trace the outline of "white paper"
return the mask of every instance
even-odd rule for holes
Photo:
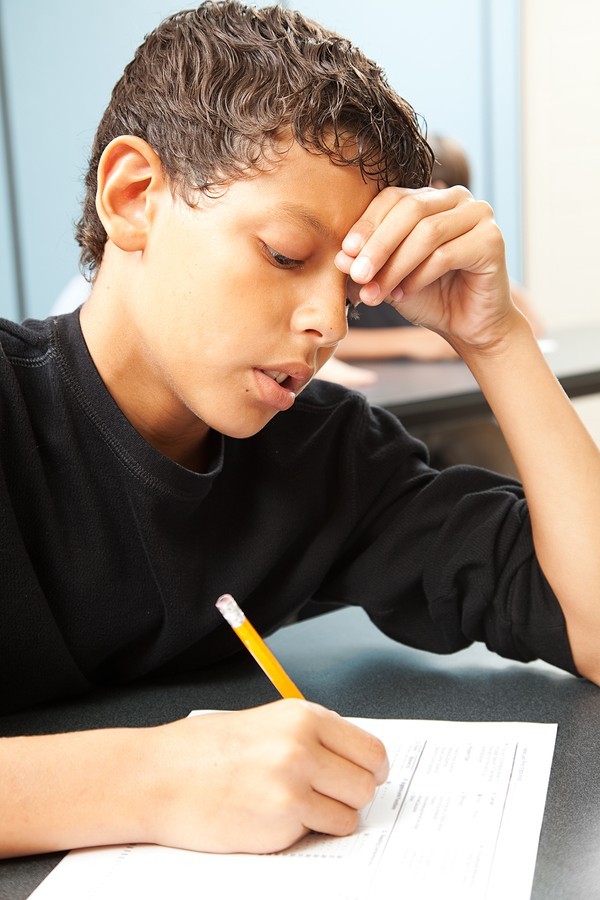
[[[286,851],[271,855],[207,854],[148,845],[131,845],[70,852],[31,896],[37,900],[113,900],[220,897],[224,900],[259,897],[263,900],[383,900],[388,897],[455,900],[524,900],[530,895],[557,728],[554,724],[520,723],[478,723],[417,720],[351,719],[384,740],[391,763],[389,778],[378,790],[372,804],[363,810],[357,832],[343,839],[311,834]]]

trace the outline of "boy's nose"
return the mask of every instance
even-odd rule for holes
[[[346,290],[337,283],[335,287],[323,288],[317,293],[312,294],[299,303],[295,309],[292,318],[292,329],[297,332],[311,333],[320,346],[329,346],[337,344],[347,333]]]

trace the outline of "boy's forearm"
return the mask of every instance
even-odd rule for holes
[[[151,729],[106,729],[65,734],[6,738],[0,739],[0,771],[2,775],[2,789],[0,793],[0,857],[7,857],[80,847],[144,840],[143,798],[147,795],[146,774],[149,770],[146,759]]]
[[[563,609],[575,662],[580,673],[600,684],[600,506],[600,452],[581,422],[545,360],[526,322],[521,321],[515,326],[503,345],[488,353],[460,351],[480,385],[501,427],[519,471],[527,497],[538,560]]]

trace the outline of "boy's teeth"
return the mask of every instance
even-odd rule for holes
[[[286,373],[275,371],[269,371],[265,370],[265,373],[279,384],[281,384],[287,377]]]

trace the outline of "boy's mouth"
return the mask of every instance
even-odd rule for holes
[[[293,405],[295,398],[310,380],[314,370],[303,362],[293,362],[281,369],[266,369],[258,368],[254,369],[258,388],[262,399],[267,405],[281,411],[289,408]]]
[[[271,379],[278,385],[286,390],[290,391],[297,394],[306,386],[313,376],[314,372],[312,368],[303,363],[296,363],[288,365],[285,369],[259,369],[262,373]]]

